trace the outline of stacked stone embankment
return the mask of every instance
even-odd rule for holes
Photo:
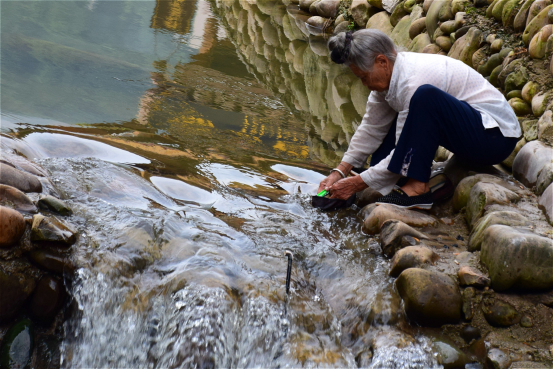
[[[56,368],[60,366],[60,355],[58,346],[62,336],[63,311],[68,302],[67,286],[71,283],[75,269],[71,261],[71,246],[77,241],[77,232],[67,219],[72,213],[71,209],[64,201],[44,192],[52,188],[43,169],[12,152],[2,151],[2,160],[0,164],[0,315],[0,368]]]

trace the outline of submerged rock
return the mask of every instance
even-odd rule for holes
[[[54,273],[58,275],[63,276],[64,272],[70,274],[74,273],[75,267],[68,258],[60,254],[54,250],[40,249],[39,250],[35,250],[29,253],[28,256],[31,261],[38,266],[43,269]]]
[[[74,244],[76,241],[76,231],[64,224],[55,217],[46,217],[40,214],[38,214],[33,216],[33,221],[31,231],[31,241],[46,242],[64,244],[68,246]]]
[[[553,251],[552,240],[529,232],[502,225],[492,225],[486,229],[481,247],[480,262],[487,267],[491,281],[492,288],[496,291],[502,291],[512,288],[534,290],[551,289],[553,281],[552,273],[553,269]]]
[[[386,257],[393,257],[396,252],[401,249],[408,246],[412,246],[418,243],[414,238],[421,239],[427,239],[426,235],[416,230],[399,220],[386,220],[381,227],[380,238],[381,250]]]
[[[457,286],[451,278],[442,273],[415,268],[411,268],[403,271],[397,279],[395,284],[404,303],[404,308],[408,317],[421,325],[438,326],[449,323],[456,323],[461,319],[462,305],[462,298]]]
[[[42,192],[42,184],[36,176],[26,173],[4,163],[0,163],[0,184],[3,184],[14,187],[24,192]]]
[[[470,363],[471,361],[468,356],[459,349],[455,344],[455,343],[445,337],[432,337],[432,346],[433,350],[436,355],[437,363],[445,368],[443,369],[449,369],[464,368],[466,364]]]
[[[19,312],[22,306],[35,288],[35,282],[33,278],[29,276],[21,276],[8,273],[1,269],[0,270],[0,288],[1,294],[0,315],[0,321],[12,318]]]
[[[23,217],[20,213],[15,210],[2,206],[0,206],[0,248],[9,247],[17,243],[22,236],[25,230],[25,221]]]
[[[490,325],[498,327],[505,327],[513,325],[519,323],[521,317],[515,307],[509,303],[500,300],[494,299],[484,300],[484,302],[482,305],[482,310],[484,314],[485,318]]]
[[[412,210],[400,208],[393,205],[384,204],[375,207],[367,217],[364,222],[362,229],[364,233],[371,234],[375,234],[379,233],[382,225],[388,220],[399,220],[410,226],[417,227],[435,226],[438,223],[436,219],[426,214]]]
[[[409,268],[419,267],[425,264],[429,264],[433,265],[440,257],[429,248],[421,246],[409,246],[398,251],[394,256],[391,262],[391,268],[388,274],[393,277],[397,277],[403,271]]]
[[[32,315],[40,321],[49,322],[55,317],[62,305],[65,294],[64,288],[59,279],[49,276],[44,276],[38,283],[33,295],[30,306]]]
[[[490,279],[477,270],[468,266],[464,266],[459,269],[457,274],[460,286],[467,286],[483,288],[490,285]]]
[[[13,206],[16,210],[24,212],[32,213],[36,213],[37,209],[33,202],[21,191],[14,187],[6,185],[0,185],[0,202],[8,204]]]
[[[382,293],[378,293],[371,304],[370,311],[366,322],[373,325],[389,325],[396,324],[399,319],[399,315],[401,304],[401,298],[396,294],[386,295]]]
[[[0,348],[0,367],[8,369],[27,369],[30,367],[32,355],[34,347],[34,335],[32,323],[29,319],[22,319],[12,326],[7,332],[2,341],[2,344]]]
[[[50,195],[44,195],[38,200],[38,205],[41,209],[48,210],[52,211],[64,216],[72,214],[72,210],[65,202]]]

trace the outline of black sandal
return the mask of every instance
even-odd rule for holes
[[[389,194],[382,197],[377,200],[375,204],[389,204],[397,206],[406,209],[410,209],[415,208],[427,210],[431,209],[433,202],[433,198],[432,191],[429,191],[421,195],[415,196],[408,196],[399,186],[395,186]]]

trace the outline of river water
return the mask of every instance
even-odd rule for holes
[[[136,368],[210,367],[336,367],[413,368],[437,366],[428,340],[405,322],[388,268],[375,239],[362,235],[356,208],[325,214],[311,208],[310,199],[322,177],[341,157],[360,117],[355,101],[340,103],[343,92],[335,87],[330,97],[317,89],[332,76],[340,76],[349,85],[355,83],[352,76],[314,51],[320,39],[285,41],[292,55],[284,53],[270,36],[260,40],[268,16],[251,3],[196,0],[150,1],[3,1],[1,14],[2,96],[2,149],[5,154],[21,153],[46,168],[52,181],[46,190],[68,201],[75,213],[69,220],[79,229],[80,237],[73,250],[78,269],[70,291],[72,298],[61,347],[63,368],[106,367]],[[285,295],[286,248],[294,253],[290,297]],[[250,37],[237,33],[237,20],[256,24]],[[274,23],[278,40],[288,31],[285,25]]]

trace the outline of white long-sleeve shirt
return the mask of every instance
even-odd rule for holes
[[[484,129],[498,127],[505,137],[521,137],[521,131],[517,117],[502,94],[477,72],[462,62],[446,56],[420,53],[402,52],[397,55],[388,90],[381,92],[372,91],[369,96],[364,116],[361,123],[352,138],[349,147],[342,160],[356,167],[360,167],[364,165],[369,155],[373,154],[381,144],[398,114],[396,126],[396,143],[399,138],[405,123],[409,110],[410,101],[417,88],[425,84],[432,85],[460,100],[466,102],[481,113]],[[386,170],[394,152],[394,149],[384,160],[361,174],[361,178],[369,187],[384,194],[390,191],[401,176]]]

